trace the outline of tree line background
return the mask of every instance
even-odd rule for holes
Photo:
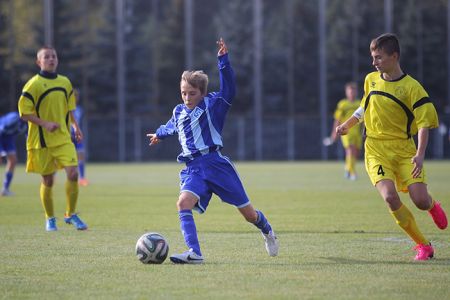
[[[53,46],[57,49],[60,63],[58,72],[69,77],[74,85],[81,90],[81,102],[88,118],[114,118],[122,108],[126,118],[168,119],[174,106],[180,102],[179,79],[184,69],[202,69],[210,75],[210,91],[218,88],[215,41],[222,36],[229,46],[231,61],[237,77],[237,93],[231,114],[248,118],[287,117],[302,118],[326,114],[319,137],[330,130],[332,114],[337,102],[344,97],[343,88],[345,83],[352,80],[357,82],[362,96],[362,85],[365,75],[373,70],[368,46],[371,39],[386,31],[394,32],[399,36],[402,47],[401,61],[403,69],[422,83],[440,113],[449,113],[448,26],[448,0],[421,1],[413,0],[382,1],[378,0],[331,0],[325,1],[303,0],[254,1],[230,0],[123,0],[123,20],[118,20],[116,0],[54,0],[51,26]],[[38,71],[35,61],[36,50],[46,43],[46,22],[45,1],[17,0],[0,0],[0,110],[4,112],[17,109],[17,100],[26,81]],[[124,73],[118,82],[118,50],[123,52]],[[255,25],[255,5],[257,1],[261,4],[261,23]],[[325,57],[325,87],[320,79],[321,61]],[[255,55],[260,55],[260,68],[255,70]],[[260,77],[261,89],[255,87],[255,75]],[[124,93],[118,93],[119,82],[124,82]],[[254,42],[256,34],[260,34],[260,46]],[[320,27],[321,12],[326,26]],[[386,12],[386,5],[390,5],[390,19]],[[260,107],[255,106],[255,101],[260,101]],[[118,30],[123,33],[118,40]]]

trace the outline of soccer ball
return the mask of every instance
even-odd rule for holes
[[[153,232],[149,232],[142,235],[138,240],[136,244],[136,255],[141,262],[145,264],[161,264],[166,259],[168,254],[169,248],[168,244],[164,237],[158,233]]]

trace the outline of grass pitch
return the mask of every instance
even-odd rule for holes
[[[135,258],[134,247],[139,236],[148,231],[155,231],[164,235],[169,243],[171,253],[185,251],[175,206],[178,193],[178,172],[182,166],[175,163],[121,164],[89,164],[86,169],[91,185],[80,188],[78,211],[89,226],[89,231],[79,232],[63,222],[64,205],[64,173],[58,173],[54,193],[55,209],[57,213],[59,231],[47,233],[44,227],[44,217],[39,198],[39,175],[25,174],[23,165],[17,169],[12,187],[15,197],[0,197],[0,299],[283,299],[446,299],[450,294],[450,230],[439,231],[427,214],[416,209],[406,195],[401,195],[404,202],[412,211],[421,229],[435,247],[435,259],[422,263],[413,262],[412,242],[404,235],[389,214],[386,206],[370,184],[361,162],[358,166],[359,180],[352,182],[343,179],[343,162],[276,162],[270,163],[237,163],[237,167],[253,205],[265,213],[278,235],[280,243],[279,257],[269,257],[265,251],[262,237],[255,227],[245,222],[236,209],[214,197],[205,215],[195,215],[201,245],[206,261],[205,265],[172,265],[168,259],[161,265],[144,265]],[[450,161],[428,161],[427,168],[430,189],[450,214],[450,190],[449,185]]]

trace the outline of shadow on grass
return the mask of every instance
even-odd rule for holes
[[[174,264],[169,262],[170,265],[176,266],[180,265],[184,266],[207,267],[209,266],[230,265],[268,266],[288,266],[292,267],[293,265],[302,266],[320,266],[343,265],[394,265],[429,266],[450,266],[450,259],[440,258],[434,258],[430,260],[421,262],[413,261],[396,261],[388,260],[384,261],[374,260],[367,260],[338,257],[318,257],[321,259],[327,260],[328,262],[321,261],[307,262],[293,262],[281,261],[275,258],[274,258],[269,261],[248,262],[242,261],[230,261],[226,262],[212,261],[205,261],[205,263],[200,265]]]
[[[283,234],[378,234],[389,235],[398,234],[398,231],[376,231],[354,230],[322,230],[324,231],[316,230],[296,230],[275,230],[278,235]],[[202,230],[202,233],[212,233],[217,234],[215,233],[234,234],[243,234],[252,233],[248,230],[225,230],[221,229],[219,230]]]
[[[366,260],[357,259],[338,257],[320,257],[323,259],[329,260],[335,264],[339,264],[354,265],[358,264],[365,265],[378,265],[382,264],[391,265],[422,265],[420,266],[431,265],[433,266],[438,265],[450,265],[450,259],[438,258],[434,258],[430,260],[426,261],[416,262],[418,261],[388,261]]]

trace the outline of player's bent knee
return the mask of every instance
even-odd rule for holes
[[[389,193],[385,195],[384,198],[385,201],[390,204],[396,204],[401,201],[400,200],[399,195],[395,193]]]
[[[54,180],[53,175],[46,175],[42,177],[42,183],[47,187],[52,187],[54,183]]]
[[[247,221],[254,224],[255,223],[257,222],[258,216],[258,215],[255,209],[250,205],[240,208],[239,209],[239,210],[245,219]]]
[[[418,209],[423,210],[428,210],[431,208],[432,202],[431,198],[427,197],[423,197],[419,198],[412,198],[413,201]]]
[[[422,210],[429,210],[431,207],[432,203],[432,199],[430,195],[429,195],[425,185],[421,183],[417,183],[412,185],[409,187],[409,193],[411,200],[415,203],[416,207]]]
[[[177,209],[179,210],[183,210],[187,209],[191,210],[194,207],[198,200],[195,195],[192,194],[187,192],[182,192],[184,193],[181,193],[177,202]]]
[[[70,171],[67,175],[68,180],[73,181],[78,181],[78,173],[75,171],[71,172]]]

